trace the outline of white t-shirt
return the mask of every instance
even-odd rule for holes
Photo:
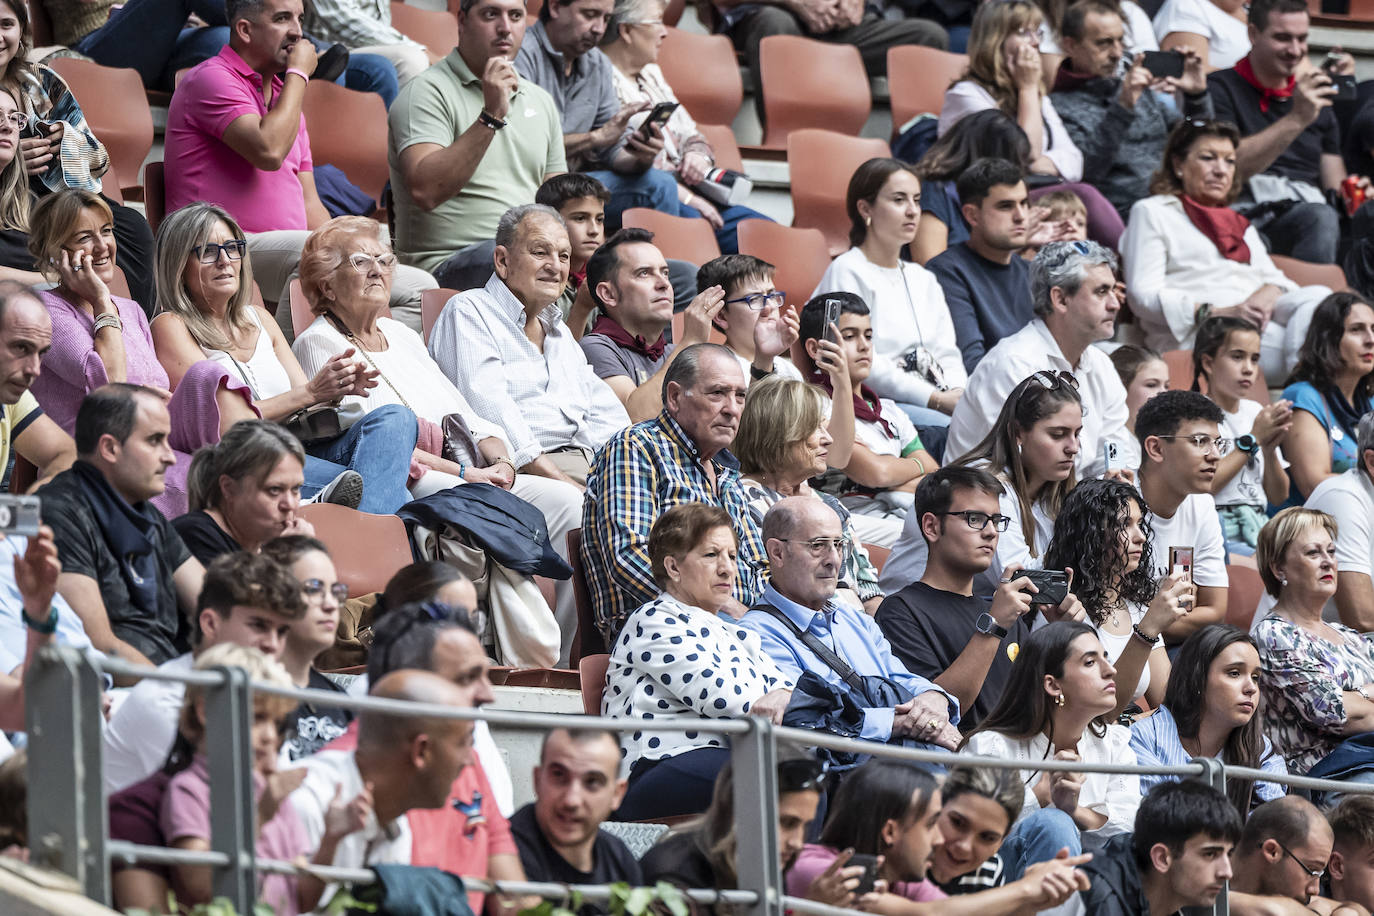
[[[1264,491],[1263,480],[1265,461],[1263,450],[1259,450],[1213,499],[1217,506],[1227,506],[1240,504],[1264,506],[1267,501]],[[1264,408],[1259,402],[1242,398],[1235,413],[1224,412],[1223,421],[1220,425],[1220,432],[1223,437],[1235,440],[1250,433],[1256,416]],[[1288,462],[1280,456],[1281,465],[1288,468]]]
[[[916,428],[910,419],[896,403],[887,398],[879,398],[882,418],[892,430],[892,436],[877,422],[856,420],[855,426],[856,440],[877,455],[900,457],[904,455],[919,438]]]
[[[1249,53],[1251,47],[1246,23],[1232,16],[1208,0],[1167,0],[1153,19],[1155,37],[1161,41],[1170,33],[1179,32],[1199,34],[1208,40],[1208,66],[1217,69],[1230,68]]]
[[[1374,574],[1374,486],[1366,472],[1357,467],[1324,480],[1315,487],[1305,504],[1307,508],[1326,512],[1334,518],[1338,527],[1336,547],[1338,573]],[[1339,619],[1333,598],[1324,610],[1324,619]]]
[[[1050,100],[1049,94],[1042,96],[1041,111],[1044,128],[1042,132],[1042,149],[1031,151],[1035,155],[1043,155],[1053,162],[1061,177],[1068,182],[1081,181],[1083,174],[1083,157],[1081,151],[1077,148]],[[956,123],[965,116],[997,107],[995,99],[984,87],[970,80],[961,80],[947,90],[938,122],[937,132],[942,136]]]
[[[133,687],[111,717],[104,731],[104,785],[107,796],[144,779],[162,767],[175,740],[185,693],[185,684],[181,682],[145,679]],[[158,665],[160,671],[172,673],[190,673],[195,660],[190,652]]]
[[[1154,575],[1161,580],[1169,574],[1169,547],[1192,547],[1194,551],[1193,581],[1197,586],[1227,588],[1228,582],[1225,561],[1224,540],[1213,497],[1207,494],[1191,494],[1184,499],[1171,519],[1166,519],[1150,512],[1149,522],[1153,530],[1152,553]]]

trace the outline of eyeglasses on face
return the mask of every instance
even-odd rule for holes
[[[963,518],[969,527],[977,531],[982,531],[990,521],[998,532],[1005,532],[1008,528],[1011,520],[1008,516],[997,514],[989,514],[984,512],[972,510],[961,510],[938,513],[945,516],[958,516]]]
[[[768,293],[755,293],[745,296],[725,300],[725,304],[743,303],[751,310],[760,311],[770,307],[776,307],[781,308],[786,302],[786,293],[778,289]]]
[[[1326,868],[1314,869],[1309,867],[1281,842],[1275,839],[1275,841],[1289,858],[1290,857],[1309,878],[1320,880],[1326,875]]]
[[[1218,457],[1223,457],[1229,453],[1234,443],[1233,439],[1222,437],[1213,437],[1203,434],[1195,434],[1191,436],[1162,435],[1156,437],[1167,440],[1181,440],[1189,442],[1199,451],[1205,453],[1215,448]]]
[[[6,116],[6,120],[18,130],[23,131],[28,125],[30,121],[29,117],[23,112],[17,110],[9,112]]]
[[[220,244],[209,243],[191,248],[192,254],[203,264],[214,264],[219,260],[221,251],[230,261],[239,261],[244,257],[246,249],[246,239],[232,239]]]
[[[322,597],[326,590],[324,581],[315,577],[301,582],[302,592],[307,596],[313,598]],[[340,604],[349,599],[349,590],[347,584],[340,582],[336,582],[327,589]]]
[[[783,538],[777,539],[787,543],[799,543],[815,557],[822,556],[828,552],[833,551],[841,555],[845,554],[849,549],[852,543],[850,539],[846,537],[835,538],[820,537],[807,540],[802,540]]]
[[[397,263],[396,255],[389,253],[375,256],[362,252],[354,252],[348,256],[348,260],[355,271],[364,274],[371,272],[374,266],[382,273],[389,273],[393,271]]]

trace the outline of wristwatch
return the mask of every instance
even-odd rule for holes
[[[1256,454],[1260,449],[1260,445],[1253,435],[1246,434],[1235,438],[1235,445],[1237,449],[1252,456]]]
[[[1000,640],[1008,635],[1008,629],[997,624],[994,618],[989,613],[983,612],[975,623],[975,629],[977,633],[993,636]]]

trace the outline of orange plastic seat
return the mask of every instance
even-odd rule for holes
[[[390,8],[393,27],[408,37],[424,45],[431,53],[441,57],[447,55],[457,45],[459,34],[457,20],[452,12],[428,10],[402,2],[392,1]]]
[[[350,181],[375,201],[379,199],[389,178],[387,159],[387,111],[379,95],[369,92],[357,92],[320,79],[308,82],[303,109],[309,133],[312,159],[317,164],[331,164],[343,171]]]
[[[891,550],[875,544],[870,544],[864,543],[864,547],[875,569],[880,573],[883,567],[890,556]]]
[[[708,35],[668,27],[666,37],[659,49],[658,63],[672,91],[695,121],[713,124],[731,125],[743,101],[743,86],[732,42],[724,35]]]
[[[1291,280],[1302,286],[1323,285],[1334,291],[1340,291],[1349,289],[1348,281],[1341,266],[1337,264],[1319,264],[1281,255],[1271,255],[1272,262]]]
[[[445,288],[439,288],[430,290],[423,290],[421,296],[422,320],[422,330],[423,338],[427,342],[433,326],[446,304],[459,291]]]
[[[1168,369],[1169,375],[1169,388],[1176,390],[1190,390],[1192,386],[1193,374],[1193,350],[1171,350],[1163,353],[1162,357]]]
[[[600,716],[609,662],[609,654],[597,654],[584,657],[578,662],[582,700],[585,714],[592,716]]]
[[[743,172],[744,170],[741,154],[732,127],[720,124],[710,124],[698,122],[696,127],[711,146],[715,162],[718,167]]]
[[[294,277],[290,282],[289,289],[293,337],[299,336],[316,318],[311,309],[306,299],[299,279]]]
[[[968,55],[948,52],[936,48],[914,45],[899,45],[889,49],[887,55],[888,81],[894,134],[911,119],[924,112],[939,116],[942,109],[945,91],[966,72],[968,64]]]
[[[741,253],[749,254],[773,264],[775,268],[773,279],[774,287],[788,293],[788,304],[800,309],[811,296],[830,262],[825,236],[818,229],[788,227],[765,220],[744,220],[739,225],[739,246]]]
[[[1264,593],[1264,586],[1258,571],[1249,567],[1234,565],[1227,565],[1228,587],[1226,622],[1248,632],[1260,599]]]
[[[141,78],[134,69],[104,67],[89,61],[63,57],[55,60],[50,65],[67,83],[79,103],[92,130],[109,154],[112,169],[104,177],[105,192],[110,195],[110,184],[121,190],[141,189],[140,171],[152,148],[154,138],[152,117]]]
[[[824,234],[830,255],[835,256],[848,249],[849,221],[844,207],[848,182],[859,165],[871,158],[890,156],[890,148],[885,140],[849,136],[829,130],[804,129],[791,132],[787,139],[787,151],[790,176],[790,190],[794,211],[793,226],[803,228],[817,228]]]
[[[317,536],[328,548],[342,582],[348,585],[351,595],[358,596],[381,591],[393,575],[413,561],[409,540],[404,523],[396,515],[376,515],[337,505],[316,503],[301,506],[301,515],[314,526]]]
[[[826,42],[792,35],[770,35],[760,42],[759,58],[765,126],[762,144],[765,148],[780,149],[788,146],[788,134],[803,128],[823,128],[843,134],[857,135],[867,121],[872,108],[871,91],[860,53],[854,45]]]
[[[655,234],[654,242],[665,257],[684,260],[699,266],[721,254],[714,232],[710,224],[703,217],[677,217],[646,208],[631,208],[623,212],[622,221],[623,226],[647,229]]]

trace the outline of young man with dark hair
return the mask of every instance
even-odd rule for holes
[[[608,385],[625,406],[632,423],[650,419],[662,410],[663,376],[678,348],[709,341],[712,318],[720,311],[725,295],[718,285],[703,290],[685,310],[682,339],[671,344],[665,339],[673,318],[673,294],[668,263],[653,242],[653,232],[637,228],[618,229],[586,263],[586,286],[601,314],[594,326],[579,342],[593,371]]]
[[[1326,816],[1333,832],[1333,845],[1328,866],[1329,896],[1336,899],[1352,901],[1368,910],[1374,909],[1374,796],[1363,794],[1347,794]]]
[[[1231,69],[1214,71],[1207,79],[1217,119],[1237,124],[1243,137],[1236,155],[1238,175],[1251,176],[1237,208],[1250,215],[1273,253],[1321,263],[1335,262],[1340,235],[1340,212],[1327,201],[1337,198],[1346,175],[1339,123],[1331,107],[1336,91],[1329,71],[1308,64],[1309,9],[1304,0],[1255,0],[1248,8],[1248,32],[1252,50]],[[1342,53],[1334,69],[1342,75],[1354,75],[1354,59]]]
[[[1017,255],[1027,243],[1030,211],[1028,194],[1020,168],[1007,160],[987,158],[975,161],[955,182],[962,213],[970,228],[969,240],[949,247],[925,266],[934,273],[944,292],[966,369],[971,374],[986,352],[1000,340],[1023,328],[1034,316],[1029,280],[1029,264]]]
[[[569,237],[570,253],[568,281],[562,294],[556,301],[574,338],[579,339],[587,332],[590,318],[596,307],[588,290],[584,290],[587,262],[605,240],[605,207],[610,199],[610,192],[596,179],[582,173],[570,172],[556,175],[546,180],[535,193],[535,202],[554,209],[562,217]]]
[[[81,620],[95,648],[134,663],[160,665],[190,648],[183,617],[191,617],[205,572],[167,520],[149,500],[165,491],[165,473],[177,460],[168,442],[171,423],[164,395],[150,388],[115,382],[92,391],[83,399],[74,425],[77,462],[41,489],[43,522],[52,527],[63,566],[57,589]]]
[[[974,576],[987,569],[995,557],[999,533],[1010,520],[999,512],[1003,483],[984,469],[957,466],[943,468],[923,478],[916,490],[914,510],[929,551],[923,578],[884,599],[874,618],[897,656],[911,672],[928,678],[957,698],[961,712],[961,730],[968,733],[999,701],[1013,661],[1009,648],[1028,638],[1030,630],[1022,617],[1030,610],[1035,588],[1027,578],[1012,579],[1020,567],[1014,564],[1005,569],[990,605],[973,594]],[[1048,620],[1082,617],[1081,605],[1070,593],[1058,607],[1044,609]]]
[[[801,372],[784,356],[798,337],[797,320],[792,313],[785,311],[787,292],[776,290],[773,284],[775,266],[752,255],[730,254],[713,259],[700,267],[696,279],[698,294],[712,287],[720,287],[725,295],[723,306],[714,317],[714,326],[725,335],[725,345],[736,357],[748,382],[776,374],[785,378],[801,380]]]
[[[527,879],[567,884],[596,884],[624,882],[637,887],[644,881],[637,859],[620,839],[600,829],[624,797],[627,781],[619,776],[621,752],[617,735],[606,730],[556,728],[546,734],[533,776],[535,801],[522,807],[509,820]],[[587,902],[577,912],[579,916],[595,916],[609,912],[606,902]]]
[[[1232,876],[1230,855],[1241,835],[1241,818],[1223,793],[1197,780],[1160,783],[1142,800],[1136,814],[1133,833],[1115,836],[1080,869],[1088,875],[1092,886],[1073,897],[1062,913],[1087,916],[1167,916],[1187,907],[1210,907]]]
[[[1177,644],[1202,627],[1225,620],[1228,582],[1224,541],[1210,486],[1220,459],[1234,444],[1218,434],[1222,411],[1201,393],[1186,391],[1165,391],[1145,403],[1138,412],[1135,429],[1142,453],[1138,482],[1142,497],[1150,511],[1148,520],[1153,530],[1153,573],[1161,581],[1173,572],[1170,556],[1172,547],[1192,549],[1191,579],[1195,587],[1192,611],[1165,630],[1164,637],[1169,644]]]
[[[192,650],[162,664],[161,669],[172,674],[190,672],[198,655],[216,644],[233,643],[255,648],[272,657],[279,658],[292,623],[305,615],[305,606],[298,582],[285,567],[259,554],[236,552],[217,558],[206,571],[193,618],[195,634]],[[139,781],[154,773],[165,761],[175,739],[185,688],[183,682],[146,679],[139,682],[114,712],[104,734],[104,779],[107,795]]]

